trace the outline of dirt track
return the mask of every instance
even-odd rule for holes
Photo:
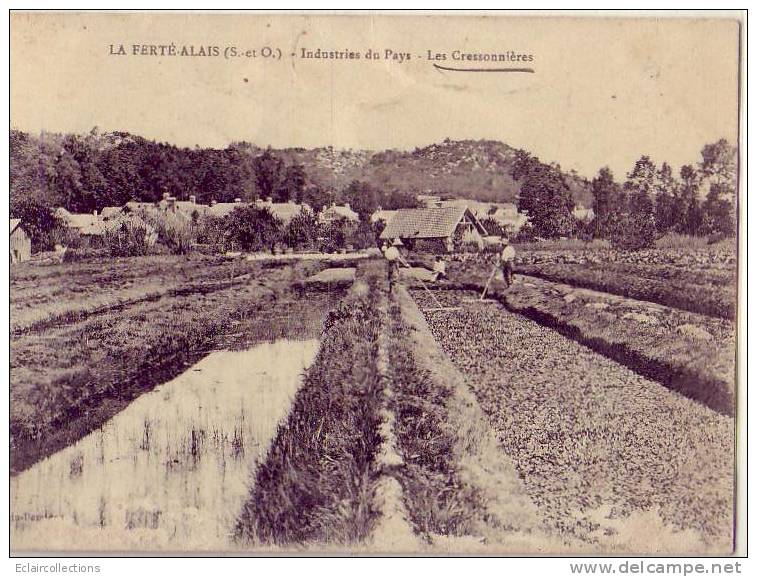
[[[617,542],[641,552],[730,551],[732,535],[733,420],[667,389],[549,329],[493,304],[463,306],[462,310],[431,312],[426,315],[434,334],[459,370],[465,375],[507,454],[513,459],[531,497],[550,529],[595,544],[603,550]],[[439,296],[446,304],[460,303],[465,293],[450,291]],[[429,298],[420,291],[413,294],[423,308]]]

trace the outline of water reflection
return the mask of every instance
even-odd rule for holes
[[[220,351],[212,353],[177,378],[140,397],[103,426],[71,446],[47,458],[11,480],[11,545],[14,550],[215,550],[232,548],[229,536],[240,509],[248,495],[257,459],[263,458],[278,424],[286,415],[300,383],[303,370],[313,361],[318,347],[318,340],[294,341],[283,339],[241,351]]]

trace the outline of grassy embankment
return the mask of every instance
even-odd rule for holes
[[[618,263],[592,263],[578,264],[546,263],[542,264],[521,264],[516,267],[516,272],[556,282],[564,283],[636,299],[654,302],[700,314],[730,319],[734,319],[736,314],[737,286],[736,269],[709,268],[705,267],[695,268],[673,266]]]
[[[700,314],[735,319],[737,300],[737,258],[735,241],[728,239],[709,245],[704,238],[675,235],[668,235],[658,240],[654,248],[633,252],[618,251],[601,242],[557,241],[553,243],[535,243],[519,246],[516,272],[636,299],[650,301]]]
[[[489,296],[498,300],[509,309],[556,330],[662,384],[725,414],[733,415],[735,355],[735,329],[731,321],[697,314],[664,306],[576,288],[531,277],[519,277],[510,289],[505,290],[501,283],[493,282]],[[450,281],[445,287],[481,291],[488,275],[487,262],[476,265],[450,267]]]
[[[28,272],[22,283],[11,285],[12,301],[29,302],[26,290],[47,293],[57,309],[50,316],[34,321],[12,336],[10,384],[11,408],[11,470],[17,472],[78,439],[107,420],[137,396],[176,375],[215,347],[243,346],[255,341],[291,335],[294,326],[313,333],[332,296],[327,293],[305,300],[291,289],[304,277],[322,266],[312,263],[268,269],[258,263],[214,264],[209,272],[194,259],[165,263],[162,256],[133,263],[116,263],[111,271],[109,260],[98,264],[100,274],[72,265],[79,274],[73,285],[66,285],[64,264],[59,270],[43,270],[35,283]],[[177,268],[183,271],[184,283],[155,298],[137,299],[132,304],[101,310],[103,303],[119,301],[118,288],[144,292],[172,277]],[[92,282],[105,289],[88,288],[91,307],[84,312],[67,314],[65,304],[77,309],[83,300],[77,288],[82,287],[89,272],[103,276]],[[232,280],[204,281],[209,277],[220,279],[230,276]],[[298,323],[287,323],[290,316],[298,316]],[[66,325],[65,318],[77,318]]]
[[[382,321],[378,303],[384,300],[381,271],[374,263],[364,263],[358,267],[358,279],[341,303],[326,316],[319,354],[304,376],[303,384],[296,396],[288,418],[281,424],[264,461],[258,469],[251,496],[242,511],[237,526],[237,538],[248,546],[312,547],[355,544],[365,541],[373,530],[378,514],[374,501],[374,491],[379,475],[374,465],[382,440],[379,432],[383,390],[376,364]]]
[[[392,297],[388,308],[382,262],[360,265],[357,282],[339,306],[328,315],[318,356],[305,375],[287,420],[282,423],[264,462],[259,466],[251,495],[239,519],[237,533],[240,542],[251,548],[270,546],[327,550],[335,545],[373,551],[415,551],[427,546],[443,551],[467,551],[494,545],[499,551],[554,550],[561,546],[541,533],[535,511],[506,456],[501,453],[484,417],[463,381],[436,344],[415,304],[402,288]]]
[[[502,452],[484,415],[464,379],[441,350],[417,306],[404,289],[399,289],[390,309],[391,327],[390,351],[393,396],[390,406],[396,416],[395,431],[404,465],[397,470],[410,520],[417,534],[437,551],[458,552],[481,550],[511,553],[560,550],[565,545],[544,533],[534,506],[527,494],[510,459]]]
[[[199,290],[202,283],[206,283],[211,291],[215,284],[231,280],[250,271],[243,263],[236,263],[223,258],[198,255],[176,256],[167,255],[159,257],[105,258],[100,260],[68,263],[44,266],[28,262],[11,268],[11,334],[43,329],[56,324],[65,324],[80,320],[91,314],[96,314],[156,299],[174,292]]]

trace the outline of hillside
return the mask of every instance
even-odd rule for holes
[[[245,142],[232,144],[225,149],[181,148],[165,143],[158,143],[124,132],[100,133],[95,129],[86,135],[44,133],[38,136],[11,130],[10,141],[11,207],[30,197],[49,205],[62,205],[74,211],[85,212],[135,199],[153,202],[166,190],[179,198],[195,195],[199,202],[228,201],[237,197],[248,199],[262,196],[255,170],[255,161],[266,149]],[[519,188],[510,175],[516,149],[497,141],[445,141],[411,151],[388,150],[380,152],[326,148],[304,149],[300,148],[270,149],[271,153],[282,160],[284,168],[299,164],[304,168],[304,184],[292,183],[293,187],[316,187],[324,191],[342,192],[353,180],[365,182],[379,190],[438,194],[446,197],[469,198],[489,202],[515,202]],[[591,205],[591,196],[587,181],[573,174],[565,174],[577,204]]]
[[[515,202],[520,187],[509,175],[516,150],[503,142],[483,140],[475,141],[470,140],[458,141],[446,140],[440,143],[409,151],[388,150],[380,152],[342,150],[323,148],[313,150],[291,149],[276,151],[292,160],[303,164],[309,177],[323,186],[340,190],[352,180],[365,181],[381,189],[393,189],[406,190],[418,193],[432,193],[450,197],[461,197],[494,202]],[[591,194],[588,181],[574,173],[564,173],[577,204],[591,205]]]

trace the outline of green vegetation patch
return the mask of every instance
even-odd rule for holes
[[[239,518],[236,535],[245,542],[285,546],[324,542],[343,544],[360,542],[369,535],[377,514],[372,505],[376,473],[371,467],[380,444],[378,411],[382,401],[382,388],[376,368],[376,356],[381,324],[379,313],[374,303],[379,297],[381,272],[374,262],[358,268],[358,279],[344,300],[327,315],[319,353],[304,377],[303,385],[295,398],[289,417],[281,425],[265,460],[258,469],[252,493]]]

